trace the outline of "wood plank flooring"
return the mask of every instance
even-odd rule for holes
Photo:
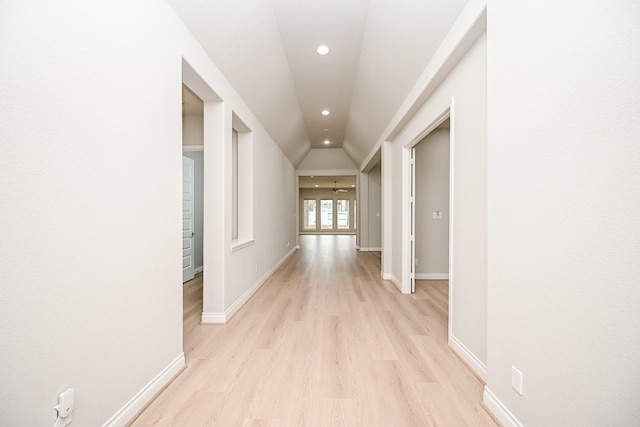
[[[380,253],[355,251],[355,236],[301,236],[301,249],[282,266],[226,325],[199,325],[202,303],[202,277],[197,278],[184,286],[184,346],[188,367],[140,415],[131,425],[136,426],[498,426],[481,404],[483,384],[447,346],[448,281],[418,281],[415,295],[402,295],[392,283],[380,279]]]

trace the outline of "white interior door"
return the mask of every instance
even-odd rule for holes
[[[416,177],[415,168],[415,146],[410,149],[410,227],[410,274],[409,278],[410,278],[411,293],[415,293],[416,290],[415,285],[415,234],[415,207],[416,203],[415,196],[415,181]]]
[[[194,258],[193,254],[194,238],[195,234],[194,231],[194,160],[187,157],[183,156],[183,194],[182,198],[183,208],[183,227],[182,232],[183,236],[183,283],[189,280],[193,279],[195,271],[194,266]]]

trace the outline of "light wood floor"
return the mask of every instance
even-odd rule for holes
[[[226,325],[199,325],[202,297],[202,278],[197,278],[184,286],[184,347],[188,366],[134,422],[133,426],[442,426],[497,426],[480,403],[483,385],[447,346],[448,281],[418,281],[416,294],[403,296],[393,284],[380,279],[380,253],[355,251],[354,236],[301,236],[301,249],[282,266]]]

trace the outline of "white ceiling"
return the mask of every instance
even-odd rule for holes
[[[356,165],[360,165],[378,140],[464,6],[467,0],[187,0],[167,0],[293,164],[297,166],[311,148],[342,147]],[[326,56],[317,55],[316,47],[325,43],[331,50]],[[323,117],[321,111],[326,108],[332,113]],[[331,145],[322,144],[325,139],[331,140]]]

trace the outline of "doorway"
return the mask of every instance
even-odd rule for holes
[[[429,306],[436,318],[443,323],[443,330],[448,330],[449,280],[449,254],[450,182],[450,120],[447,119],[412,148],[413,152],[415,181],[414,185],[415,213],[413,217],[415,224],[414,255],[414,278],[412,292],[415,296]],[[447,342],[447,337],[441,337],[443,342]]]
[[[450,337],[453,313],[452,296],[455,285],[453,274],[453,223],[454,213],[453,180],[454,136],[452,130],[451,106],[441,113],[421,134],[405,147],[404,153],[406,161],[405,176],[408,190],[403,209],[407,233],[404,245],[407,254],[406,277],[406,292],[416,293],[416,280],[424,280],[445,281],[448,288],[448,333]]]
[[[449,280],[449,230],[450,156],[450,122],[448,118],[441,125],[426,136],[412,148],[414,152],[414,197],[415,201],[414,206],[415,213],[413,217],[415,225],[414,264],[415,280]]]
[[[192,319],[188,314],[194,312],[202,312],[203,271],[204,213],[204,137],[203,126],[204,120],[203,101],[183,83],[182,88],[182,147],[183,169],[183,195],[182,200],[183,222],[183,314],[185,319]],[[183,327],[183,339],[191,333],[199,323],[195,322],[184,322]]]
[[[357,177],[353,175],[298,175],[298,202],[299,222],[298,235],[315,234],[334,234],[355,235],[358,227],[357,214]]]
[[[182,88],[182,124],[183,192],[183,282],[190,280],[197,274],[203,272],[203,245],[204,217],[203,213],[204,185],[204,160],[203,101],[183,83]]]

